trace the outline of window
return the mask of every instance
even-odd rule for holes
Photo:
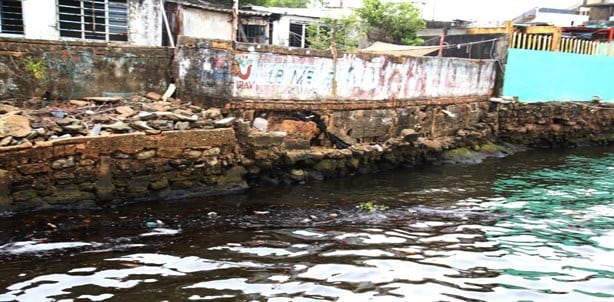
[[[58,8],[60,35],[62,37],[110,41],[128,41],[128,9],[127,0],[58,0]]]
[[[253,43],[266,44],[268,40],[266,36],[266,27],[263,25],[244,25],[242,24],[239,29],[239,39],[244,42],[249,42]]]
[[[291,21],[290,25],[289,32],[289,46],[293,47],[297,47],[304,48],[308,47],[308,44],[306,40],[307,35],[306,31],[306,27],[307,25],[299,23],[292,23]]]
[[[15,34],[24,34],[23,18],[22,11],[22,7],[21,0],[0,0],[0,33]]]

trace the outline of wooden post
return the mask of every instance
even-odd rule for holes
[[[560,51],[562,35],[562,31],[560,27],[556,27],[558,28],[553,32],[552,37],[552,46],[551,50],[554,51]]]
[[[232,12],[232,33],[231,38],[232,36],[232,41],[237,41],[238,21],[238,16],[239,0],[235,0],[233,1]]]

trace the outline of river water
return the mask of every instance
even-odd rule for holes
[[[104,210],[56,211],[0,218],[0,301],[396,301],[614,301],[614,147],[567,150],[537,150],[522,152],[503,158],[490,158],[480,164],[429,166],[288,187],[254,189],[246,194],[199,200],[151,203]]]

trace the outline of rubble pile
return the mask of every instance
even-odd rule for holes
[[[63,138],[82,136],[94,136],[124,133],[143,132],[149,134],[157,134],[163,131],[177,130],[206,129],[220,127],[228,127],[232,125],[232,118],[224,118],[220,109],[216,108],[203,109],[190,103],[182,103],[180,99],[164,98],[156,93],[151,92],[143,96],[135,95],[127,98],[117,97],[92,97],[61,102],[55,102],[42,106],[23,106],[17,107],[7,103],[0,103],[0,146],[19,145]]]

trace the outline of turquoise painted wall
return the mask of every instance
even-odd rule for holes
[[[614,56],[598,56],[520,49],[508,49],[508,59],[504,79],[503,96],[518,96],[521,102],[556,101],[577,101],[590,100],[596,95],[607,101],[614,101]]]

